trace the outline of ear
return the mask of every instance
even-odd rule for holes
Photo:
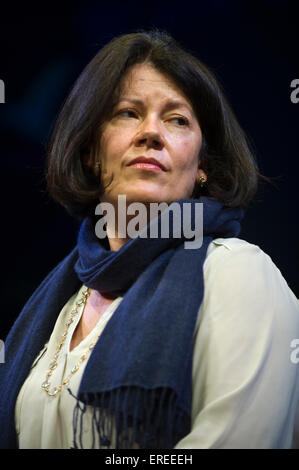
[[[207,175],[203,169],[202,168],[198,168],[196,176],[196,183],[202,183],[207,181]]]
[[[92,173],[97,176],[99,173],[100,169],[99,165],[97,161],[97,153],[96,153],[94,145],[91,145],[82,156],[82,162],[85,168],[86,168]]]
[[[93,161],[93,160],[89,152],[86,152],[82,157],[82,162],[85,168],[86,166],[91,172],[94,166]]]

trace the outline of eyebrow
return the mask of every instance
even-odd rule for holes
[[[164,108],[166,111],[171,110],[177,108],[181,108],[183,107],[187,109],[194,116],[195,116],[193,111],[191,107],[187,104],[181,101],[177,100],[170,100],[165,103]],[[128,101],[134,103],[134,104],[144,106],[144,102],[137,98],[123,97],[119,100],[118,104],[119,103],[123,101]]]

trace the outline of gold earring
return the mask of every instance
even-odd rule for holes
[[[94,167],[94,172],[96,176],[99,176],[101,172],[101,164],[98,160],[98,162],[95,162]]]
[[[200,176],[199,181],[199,185],[202,189],[203,188],[207,180],[206,179],[204,176]]]

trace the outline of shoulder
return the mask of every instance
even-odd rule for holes
[[[209,244],[207,252],[207,258],[211,259],[217,257],[231,257],[235,254],[240,254],[251,257],[255,255],[263,253],[265,255],[267,254],[258,246],[254,244],[250,243],[245,240],[238,238],[216,238]]]
[[[209,244],[206,258],[204,266],[204,271],[213,271],[214,273],[218,270],[221,270],[232,278],[239,274],[252,277],[253,272],[260,275],[260,279],[265,279],[265,276],[271,274],[283,282],[286,282],[283,277],[279,269],[272,260],[270,256],[262,250],[259,246],[238,238],[216,238]]]
[[[232,281],[238,279],[241,274],[244,277],[251,277],[253,272],[260,273],[261,267],[269,271],[278,271],[278,269],[269,256],[258,246],[238,238],[216,238],[209,244],[204,265],[204,271],[207,281],[211,281],[217,276],[219,272],[224,276],[228,276]]]
[[[258,246],[238,238],[217,238],[210,243],[204,265],[204,296],[203,303],[215,315],[226,309],[234,309],[241,312],[248,311],[248,315],[253,315],[254,309],[259,316],[266,310],[270,316],[278,309],[285,311],[284,315],[288,315],[295,316],[297,322],[299,317],[299,302],[290,288],[282,274],[269,255]]]

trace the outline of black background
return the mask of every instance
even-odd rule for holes
[[[298,194],[299,105],[291,102],[291,81],[299,76],[299,1],[187,1],[161,2],[152,1],[96,1],[5,4],[1,3],[0,32],[0,77],[5,83],[5,104],[0,104],[1,218],[1,309],[0,338],[4,338],[25,302],[45,276],[74,246],[79,224],[47,196],[43,173],[46,149],[57,114],[75,79],[100,48],[115,36],[153,27],[165,29],[212,70],[222,85],[241,124],[247,133],[255,149],[260,170],[264,175],[277,178],[274,186],[267,184],[259,200],[247,212],[240,237],[260,246],[273,259],[294,292],[299,298]]]

